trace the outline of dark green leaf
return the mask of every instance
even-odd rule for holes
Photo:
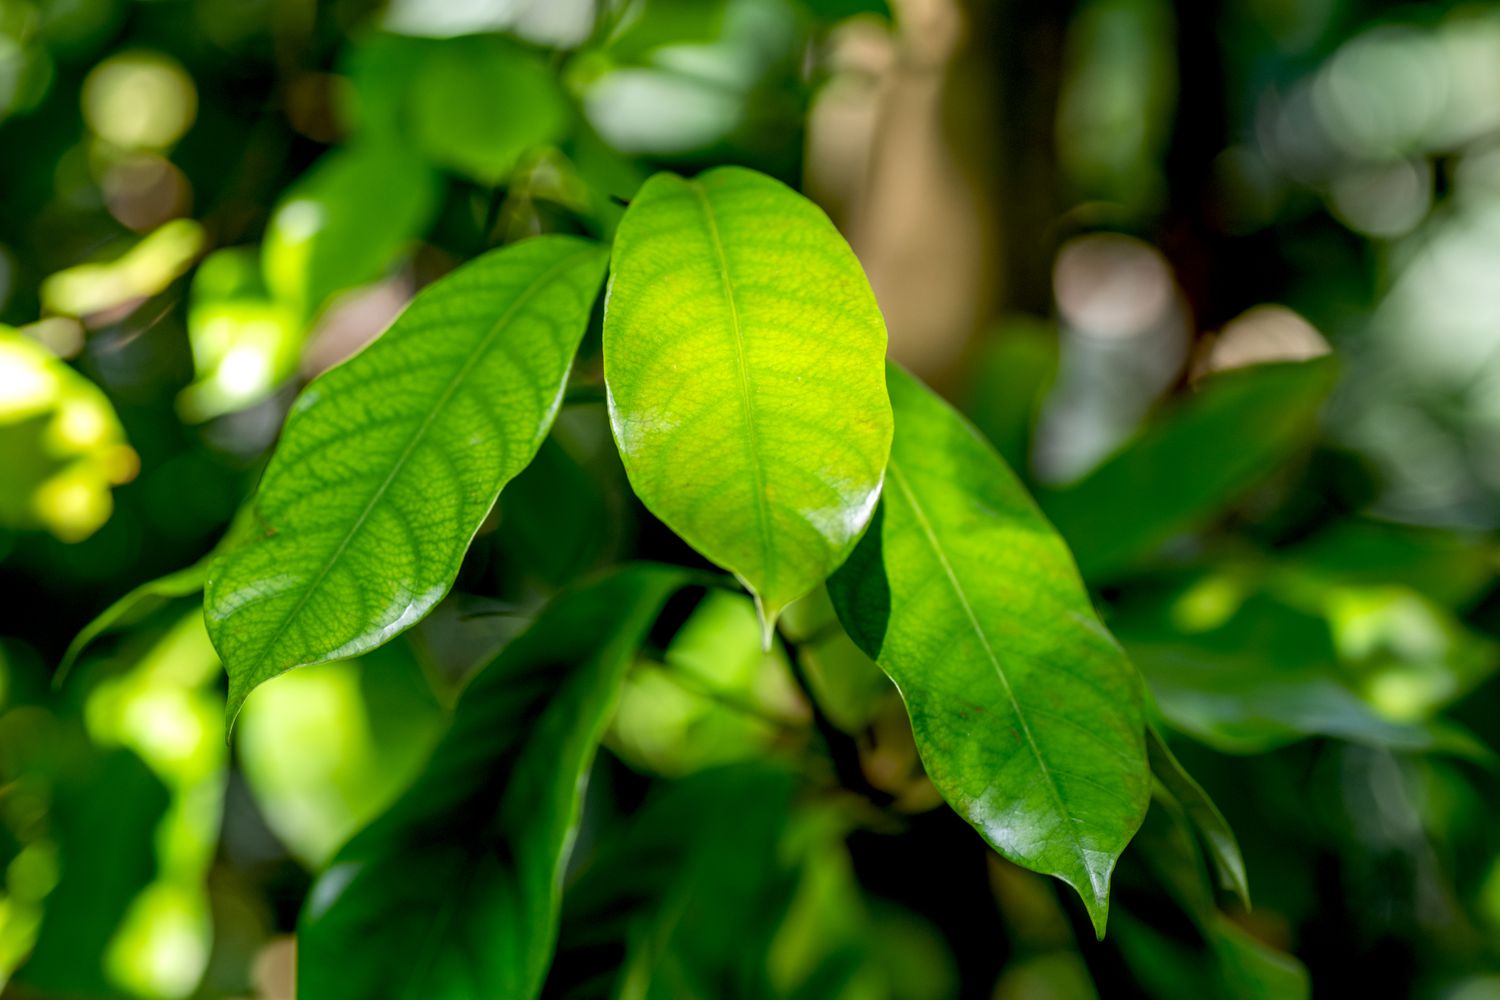
[[[1005,856],[1023,867],[1062,878],[1082,895],[1098,933],[1104,933],[1111,871],[1148,808],[1150,789],[1139,676],[1095,615],[1067,550],[1007,467],[969,424],[915,379],[892,367],[889,382],[898,422],[885,495],[871,530],[828,586],[841,620],[856,643],[891,675],[906,701],[922,760],[939,792]]]
[[[1153,774],[1174,797],[1205,846],[1207,855],[1218,877],[1221,887],[1236,894],[1247,909],[1250,905],[1250,895],[1244,861],[1232,829],[1210,797],[1177,759],[1155,725],[1150,725],[1147,734],[1148,754]]]
[[[619,830],[611,830],[566,891],[558,958],[547,982],[546,997],[580,1000],[585,997],[764,996],[765,955],[775,924],[792,891],[791,873],[778,861],[777,850],[786,828],[794,783],[787,773],[755,763],[705,771],[666,786]]]
[[[1046,513],[1068,541],[1087,579],[1106,579],[1123,571],[1174,535],[1193,528],[1272,469],[1316,431],[1315,417],[1334,382],[1335,367],[1329,358],[1302,362],[1269,364],[1218,375],[1203,386],[1202,393],[1131,442],[1076,484],[1038,496]]]
[[[604,350],[612,426],[633,488],[648,508],[706,557],[734,572],[757,596],[768,633],[781,609],[822,582],[850,552],[875,505],[889,448],[892,421],[884,381],[885,326],[860,264],[819,208],[776,181],[742,168],[719,168],[690,181],[666,173],[651,178],[634,199],[617,232],[605,315]]]
[[[296,403],[252,505],[258,536],[224,555],[212,566],[204,600],[209,630],[230,677],[229,718],[256,685],[293,667],[356,655],[390,639],[422,618],[451,587],[467,546],[506,483],[530,462],[555,417],[604,267],[603,248],[576,238],[550,235],[486,254],[423,291],[382,338],[311,384]]]
[[[579,816],[582,786],[624,674],[663,604],[683,578],[665,567],[637,566],[561,597],[469,684],[456,709],[452,726],[412,788],[390,810],[346,844],[313,888],[299,926],[299,994],[329,999],[401,996],[440,1000],[480,997],[526,998],[539,991],[555,942],[561,879]]]

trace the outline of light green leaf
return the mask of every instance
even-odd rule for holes
[[[1025,868],[1059,877],[1079,892],[1101,937],[1106,923],[1110,877],[1116,861],[1144,817],[1151,796],[1140,679],[1093,610],[1066,548],[1006,466],[972,426],[912,377],[893,366],[889,378],[897,425],[885,496],[873,524],[849,561],[828,583],[837,611],[852,639],[890,674],[904,696],[923,763],[938,790],[1002,855]]]
[[[890,445],[891,417],[884,376],[885,326],[863,272],[849,247],[819,208],[774,180],[741,168],[718,168],[690,181],[665,173],[651,178],[634,199],[617,232],[605,313],[604,358],[611,422],[632,486],[648,508],[706,557],[735,573],[757,596],[767,634],[784,606],[811,591],[845,560],[874,509]]]
[[[1092,580],[1116,576],[1172,536],[1195,527],[1284,460],[1316,432],[1316,414],[1333,386],[1336,369],[1329,358],[1270,364],[1219,374],[1204,384],[1201,393],[1149,429],[1076,484],[1038,496],[1044,510],[1073,548],[1084,576]]]
[[[585,779],[624,674],[664,603],[684,579],[680,572],[664,567],[636,566],[562,597],[469,684],[456,709],[452,727],[434,752],[424,772],[393,808],[347,843],[311,891],[299,927],[299,994],[333,1000],[395,995],[440,1000],[480,997],[527,998],[539,992],[556,939],[562,874],[576,831]]]
[[[323,157],[286,192],[268,224],[263,251],[264,278],[270,291],[304,318],[310,318],[332,295],[379,278],[407,243],[425,229],[437,205],[436,178],[420,156],[409,148],[389,141],[364,143],[336,150]]]
[[[293,667],[352,656],[379,645],[420,620],[450,589],[467,546],[506,483],[531,461],[552,423],[604,269],[604,249],[582,239],[552,236],[530,240],[482,256],[422,292],[388,332],[356,356],[314,381],[297,401],[252,505],[258,536],[227,553],[213,565],[204,598],[209,630],[230,677],[230,720],[254,686]]]
[[[1148,754],[1153,774],[1174,798],[1201,839],[1222,888],[1235,893],[1246,908],[1250,908],[1250,896],[1244,860],[1232,829],[1208,794],[1181,764],[1155,726],[1150,725],[1147,736]]]

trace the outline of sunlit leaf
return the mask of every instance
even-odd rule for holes
[[[0,470],[0,526],[18,529],[44,528],[66,542],[81,542],[104,524],[113,510],[111,487],[131,480],[138,469],[138,457],[126,443],[124,430],[109,400],[100,388],[34,341],[0,325]]]
[[[633,200],[616,236],[603,340],[611,422],[632,486],[648,508],[704,555],[733,572],[756,594],[768,630],[785,605],[809,592],[843,562],[867,522],[879,491],[890,442],[891,416],[884,381],[885,326],[859,263],[822,211],[778,182],[741,168],[719,168],[690,181],[666,173],[652,178]]]
[[[897,427],[885,494],[875,521],[849,561],[828,583],[835,606],[851,637],[892,676],[906,701],[924,766],[939,792],[1005,857],[1030,870],[1058,876],[1080,892],[1099,934],[1104,933],[1111,871],[1147,809],[1150,788],[1139,677],[1095,615],[1066,548],[1007,467],[969,424],[912,377],[893,366],[889,374]]]
[[[312,867],[321,867],[350,836],[387,808],[417,774],[440,735],[446,714],[436,701],[406,643],[399,640],[356,659],[323,664],[287,674],[266,687],[247,704],[237,723],[237,755],[247,786],[267,824],[293,855]]]
[[[188,269],[203,247],[204,233],[201,224],[187,219],[173,219],[147,235],[114,259],[106,262],[80,264],[50,276],[41,287],[42,302],[49,312],[85,317],[130,304],[157,294]]]
[[[267,228],[263,252],[264,280],[274,296],[292,305],[300,316],[309,317],[334,294],[379,278],[405,245],[425,229],[436,206],[436,179],[423,160],[411,148],[391,142],[368,142],[330,152],[286,191]]]
[[[244,409],[269,397],[296,369],[307,330],[298,305],[274,299],[263,282],[260,255],[251,247],[233,247],[214,252],[205,259],[193,276],[187,318],[196,379],[179,394],[178,408],[186,420],[201,421]]]
[[[539,992],[556,937],[562,875],[579,815],[582,785],[625,672],[663,604],[683,578],[670,568],[639,566],[557,599],[530,628],[473,679],[457,706],[451,728],[410,790],[392,808],[343,848],[310,893],[299,933],[299,994],[332,999],[400,995],[428,998],[529,997]]]
[[[777,745],[796,745],[803,708],[780,649],[765,652],[753,603],[742,594],[710,590],[658,660],[643,658],[627,680],[610,733],[610,747],[634,767],[663,774],[679,774],[733,761],[763,757]]]
[[[148,766],[129,750],[116,749],[103,753],[93,749],[72,754],[59,770],[48,821],[57,846],[57,884],[48,895],[34,950],[16,975],[17,983],[58,994],[93,996],[117,994],[118,986],[111,982],[104,964],[109,943],[137,894],[154,878],[159,868],[152,837],[170,804],[168,793]]]
[[[1201,394],[1167,416],[1074,485],[1039,495],[1043,508],[1074,551],[1084,576],[1092,580],[1114,576],[1178,533],[1192,529],[1289,456],[1316,431],[1316,413],[1332,387],[1336,368],[1328,358],[1301,362],[1269,364],[1218,374],[1202,387]]]
[[[230,718],[257,684],[293,667],[351,656],[381,644],[422,618],[451,587],[466,548],[505,484],[531,460],[551,425],[604,268],[603,248],[573,237],[540,237],[484,255],[423,291],[380,340],[312,383],[296,403],[252,505],[258,536],[227,553],[212,566],[205,596],[209,629],[230,677]]]

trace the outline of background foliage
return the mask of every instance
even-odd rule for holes
[[[674,598],[632,662],[579,658],[627,676],[591,778],[547,995],[584,996],[655,982],[653,996],[1293,996],[1316,989],[1467,999],[1500,992],[1500,854],[1494,832],[1500,477],[1500,6],[1483,3],[904,0],[536,1],[0,0],[0,857],[0,969],[13,996],[288,997],[292,934],[314,879],[341,851],[376,861],[393,849],[373,820],[395,801],[420,811],[428,758],[449,733],[499,725],[453,715],[457,693],[485,662],[525,677],[527,646],[509,644],[552,595],[618,557],[704,565],[633,497],[597,397],[601,317],[584,332],[577,394],[467,553],[454,591],[422,625],[367,655],[290,672],[257,690],[224,743],[225,681],[199,612],[200,567],[260,474],[298,387],[378,334],[414,292],[485,249],[544,232],[609,238],[646,176],[735,164],[776,176],[822,204],[859,253],[889,325],[893,356],[959,404],[1010,464],[1073,549],[1095,605],[1148,683],[1159,794],[1117,869],[1108,935],[1101,943],[1071,889],[1000,861],[942,801],[921,770],[907,713],[819,594],[786,610],[780,643],[765,654],[750,599],[718,588]],[[80,628],[140,584],[71,665],[58,670]],[[1207,790],[1245,853],[1237,873]]]

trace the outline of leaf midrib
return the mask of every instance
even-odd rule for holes
[[[251,670],[260,668],[285,635],[287,630],[325,580],[402,470],[435,421],[437,416],[448,404],[482,357],[488,353],[496,337],[535,296],[560,272],[593,252],[591,248],[566,257],[549,267],[510,305],[481,337],[475,349],[445,387],[437,402],[431,407],[379,486],[333,552],[293,606],[278,624],[275,634],[264,645]]]
[[[1037,763],[1054,804],[1062,817],[1072,820],[1072,813],[1065,806],[1054,775],[1044,757],[1001,663],[979,621],[971,603],[942,544],[893,455],[888,465],[891,481],[895,483],[916,519],[930,547],[936,556],[953,591],[984,651],[1011,705],[1031,753]],[[1064,825],[1092,886],[1093,876],[1088,870],[1088,853],[1071,824],[1065,821]]]
[[[695,194],[705,220],[710,244],[714,252],[723,292],[727,305],[733,338],[742,413],[746,429],[746,450],[749,457],[758,538],[760,543],[762,568],[768,578],[760,582],[769,591],[772,568],[772,545],[765,487],[765,474],[761,457],[744,338],[727,258],[712,205],[700,181],[691,181],[687,184]]]

